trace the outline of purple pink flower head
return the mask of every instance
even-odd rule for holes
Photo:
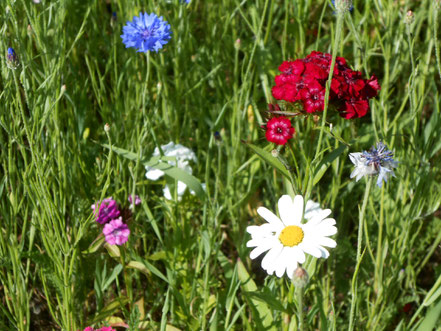
[[[112,197],[109,198],[105,199],[100,203],[101,204],[97,203],[94,204],[90,207],[94,210],[94,214],[96,218],[96,221],[101,224],[104,224],[108,222],[113,219],[117,218],[120,214],[116,201],[112,199]]]
[[[117,331],[111,327],[104,327],[97,329],[93,329],[95,328],[88,326],[90,327],[86,327],[83,331]]]
[[[140,204],[141,202],[141,200],[139,196],[138,195],[134,195],[134,202],[135,206]],[[128,202],[129,201],[132,206],[133,204],[133,199],[131,194],[128,198]]]
[[[121,245],[128,241],[128,237],[130,233],[128,226],[122,222],[122,217],[112,220],[104,226],[103,233],[108,244],[113,245]]]

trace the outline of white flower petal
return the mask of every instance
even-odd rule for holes
[[[269,240],[261,242],[259,245],[255,245],[256,248],[251,251],[250,256],[251,259],[255,259],[256,258],[260,255],[266,251],[267,251],[275,244],[270,240]],[[248,243],[249,243],[248,241],[247,245],[248,247]]]
[[[321,258],[323,258],[327,259],[329,256],[329,252],[324,248],[320,246],[319,245],[319,249],[321,252]]]
[[[326,237],[322,237],[321,239],[320,237],[318,244],[320,244],[320,245],[332,248],[335,248],[337,244],[336,244],[335,240]]]
[[[280,217],[285,226],[290,225],[292,225],[294,221],[294,208],[293,199],[288,195],[283,195],[278,201],[278,209]]]
[[[276,215],[266,208],[264,207],[260,207],[257,209],[257,213],[269,223],[280,228],[280,227],[284,227],[283,223],[282,222]]]
[[[273,232],[275,232],[275,229],[273,225],[269,223],[266,223],[260,226],[251,226],[247,227],[247,232],[251,234],[253,239],[257,239],[262,238],[269,237],[273,236]]]
[[[318,258],[322,257],[322,253],[318,247],[313,243],[308,242],[308,243],[304,241],[299,246],[304,252]]]
[[[156,169],[149,167],[146,166],[146,175],[145,175],[147,179],[155,181],[156,180],[157,180],[164,175],[164,172],[162,170]]]
[[[286,270],[289,262],[290,256],[290,252],[287,248],[289,247],[284,247],[276,262],[275,263],[275,268],[276,266],[275,272],[277,277],[282,277]]]
[[[272,247],[262,260],[261,264],[263,269],[268,271],[268,269],[272,268],[273,265],[275,260],[277,259],[281,252],[283,248],[283,245],[279,243]],[[272,275],[272,272],[267,272]]]
[[[306,258],[303,250],[301,249],[297,246],[296,246],[294,247],[293,248],[294,253],[293,255],[298,263],[303,264],[305,262]]]

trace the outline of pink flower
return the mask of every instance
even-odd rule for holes
[[[95,328],[88,326],[90,327],[86,327],[83,331],[117,331],[111,327],[103,327],[99,329],[93,329]]]
[[[128,241],[128,237],[130,233],[128,226],[122,222],[122,217],[112,220],[104,226],[103,233],[108,244],[113,245],[121,245]]]
[[[281,117],[277,117],[270,119],[266,125],[266,137],[268,141],[275,143],[279,145],[285,145],[288,140],[292,138],[295,131],[291,124],[290,120],[282,116]]]
[[[135,203],[134,201],[135,206],[140,204],[141,202],[141,200],[139,196],[137,195],[133,196],[135,197]],[[133,203],[133,201],[132,196],[131,194],[128,198],[128,200],[132,205]]]
[[[112,199],[112,197],[105,199],[100,203],[102,204],[96,203],[94,204],[90,207],[94,210],[94,214],[96,218],[96,221],[101,224],[105,224],[106,223],[112,219],[117,218],[120,214],[116,201]]]

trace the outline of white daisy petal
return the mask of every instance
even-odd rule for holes
[[[337,244],[336,244],[335,240],[331,239],[327,237],[322,237],[321,239],[320,237],[319,244],[321,245],[332,248],[335,248]]]
[[[276,215],[266,208],[264,207],[260,207],[257,209],[257,213],[269,223],[275,225],[279,227],[283,227],[284,226],[282,222]]]
[[[320,249],[316,246],[317,245],[304,243],[305,244],[301,246],[301,248],[304,252],[309,254],[317,258],[323,257],[322,256]]]
[[[269,251],[265,256],[262,261],[262,265],[261,263],[263,269],[266,270],[270,269],[274,263],[275,260],[277,259],[281,252],[283,248],[283,245],[281,244],[277,244],[269,250]],[[271,273],[267,272],[272,275],[272,271]]]
[[[251,234],[253,239],[263,238],[272,236],[272,233],[276,231],[278,227],[274,227],[272,224],[266,223],[260,226],[251,226],[247,227],[247,232]]]
[[[294,252],[296,259],[298,263],[303,264],[305,262],[306,258],[303,250],[298,247],[293,247]]]
[[[324,248],[320,246],[319,247],[319,248],[321,252],[321,258],[323,258],[327,259],[329,256],[329,252]]]
[[[283,195],[278,201],[278,209],[280,217],[285,226],[289,225],[293,225],[295,221],[295,212],[293,199],[288,195]]]
[[[302,196],[300,195],[296,195],[293,202],[294,206],[293,207],[293,212],[294,216],[293,218],[294,222],[291,224],[289,225],[297,225],[301,224],[301,222],[303,214],[303,206],[304,200]]]
[[[290,255],[290,251],[287,248],[289,247],[284,247],[281,254],[280,254],[278,259],[275,263],[276,268],[275,271],[277,277],[281,278],[285,272],[288,264],[289,262]]]
[[[260,245],[256,246],[256,248],[251,251],[250,256],[251,259],[255,259],[256,258],[263,253],[268,250],[273,246],[273,241],[272,243],[269,239],[268,241],[263,243]]]

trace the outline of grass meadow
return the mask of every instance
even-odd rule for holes
[[[187,5],[177,0],[41,0],[40,4],[29,0],[1,0],[0,5],[0,66],[0,330],[82,330],[86,327],[111,326],[116,330],[416,330],[420,331],[441,330],[441,113],[440,12],[438,0],[354,0],[353,11],[337,15],[329,0],[193,0]],[[370,99],[370,112],[362,118],[346,120],[333,111],[292,118],[296,133],[286,146],[278,148],[279,157],[270,156],[276,145],[267,141],[262,126],[269,119],[268,104],[276,102],[271,93],[278,66],[285,60],[303,58],[313,50],[346,58],[350,67],[368,77],[375,73],[382,88],[377,97]],[[247,226],[265,223],[255,210],[261,205],[275,212],[279,196],[297,193],[331,210],[339,233],[331,237],[338,243],[327,259],[316,259],[309,255],[303,265],[310,277],[305,288],[295,287],[288,277],[269,276],[261,266],[261,257],[251,261]],[[155,13],[170,23],[172,38],[159,52],[139,53],[121,43],[122,26],[140,12]],[[398,164],[393,177],[379,189],[371,178],[350,179],[353,167],[348,154],[367,150],[379,140],[387,144]],[[145,165],[156,166],[159,159],[152,158],[155,147],[171,142],[182,144],[194,151],[198,162],[191,162],[192,175],[172,170],[156,181],[146,179]],[[107,244],[90,206],[108,197],[115,199],[131,232],[127,243],[120,246]],[[176,179],[184,180],[196,194],[176,195]],[[7,57],[8,48],[13,46],[19,62],[14,69]],[[139,195],[141,203],[131,209],[128,196]],[[162,195],[166,183],[172,190],[171,201]]]

